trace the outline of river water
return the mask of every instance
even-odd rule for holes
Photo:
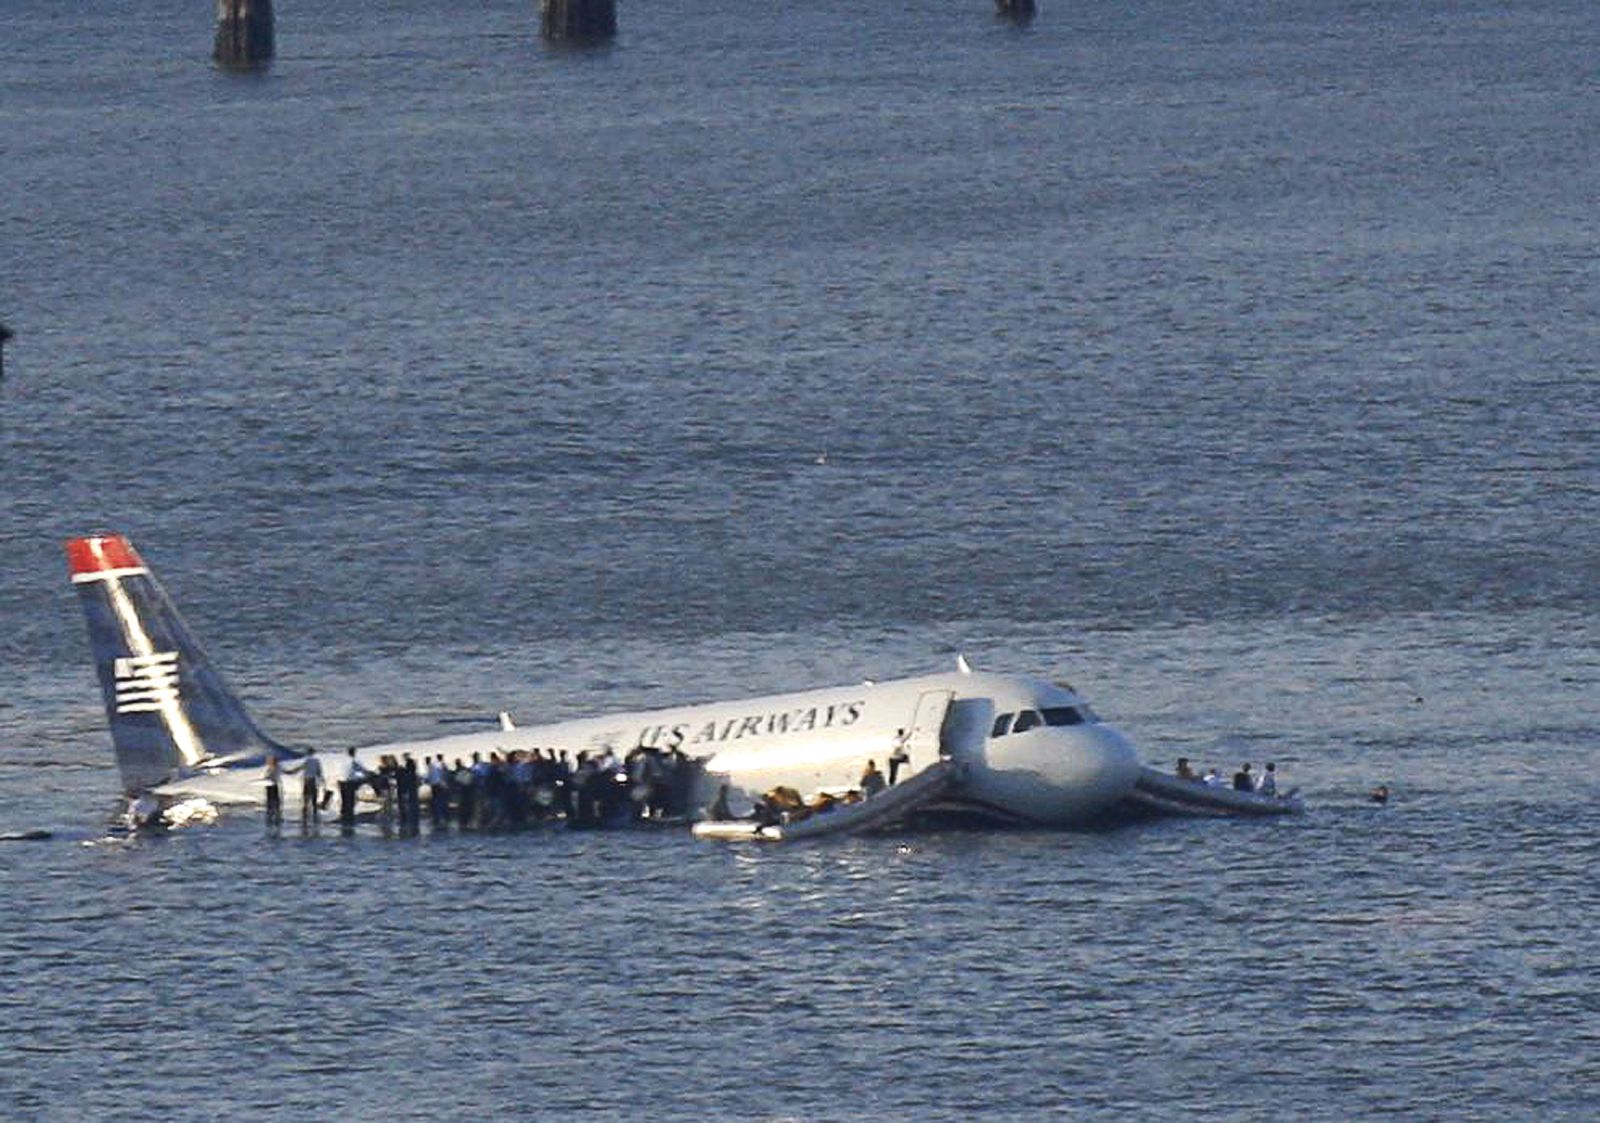
[[[1600,11],[1582,2],[1049,4],[1024,27],[970,4],[622,5],[616,43],[588,51],[542,45],[532,4],[279,4],[277,61],[252,76],[212,68],[208,3],[89,6],[8,0],[0,47],[0,319],[14,329],[0,401],[0,831],[53,830],[49,842],[0,844],[0,1114],[13,1119],[216,1118],[1148,1119],[1592,1119],[1600,1092],[1596,943],[1600,646]],[[922,833],[755,851],[700,844],[676,833],[270,839],[248,813],[156,841],[107,837],[118,784],[60,540],[102,528],[131,534],[263,725],[289,743],[335,745],[441,732],[440,717],[509,709],[524,722],[940,670],[954,662],[1069,678],[1156,763],[1273,761],[1312,809],[1290,822],[1163,821],[1084,833]]]

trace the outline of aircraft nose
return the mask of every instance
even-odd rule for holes
[[[1133,788],[1141,767],[1137,751],[1131,741],[1115,727],[1107,725],[1095,725],[1087,732],[1091,742],[1087,752],[1095,763],[1098,785],[1109,798],[1119,798]]]
[[[1103,724],[1084,724],[1068,728],[1048,727],[988,740],[983,758],[966,772],[964,783],[969,796],[1033,822],[1066,824],[1089,820],[1113,810],[1132,790],[1141,767],[1132,743],[1119,731]]]

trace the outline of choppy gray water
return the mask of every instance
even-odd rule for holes
[[[0,318],[12,327],[0,417],[0,831],[53,828],[53,842],[0,845],[0,1115],[22,1119],[291,1117],[1039,1118],[1592,1118],[1600,1091],[1594,862],[1600,715],[1600,255],[1596,235],[1600,13],[1582,2],[1057,4],[1024,29],[994,20],[985,5],[623,5],[619,41],[594,52],[541,47],[531,4],[280,5],[276,64],[246,78],[209,67],[210,4],[161,0],[131,10],[11,0],[0,43]],[[268,839],[248,816],[150,843],[100,842],[116,782],[60,539],[102,527],[131,533],[266,727],[290,742],[334,744],[438,731],[438,715],[510,708],[527,720],[938,669],[961,651],[985,667],[1067,674],[1154,759],[1275,760],[1315,809],[1292,823],[1163,822],[1089,834],[928,834],[749,852],[663,835]],[[1398,793],[1382,810],[1361,798],[1380,779]]]

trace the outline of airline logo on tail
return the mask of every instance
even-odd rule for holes
[[[74,584],[103,581],[112,581],[131,576],[147,575],[149,571],[130,543],[122,536],[107,535],[81,538],[69,541],[66,546],[71,580]]]
[[[131,791],[157,784],[214,758],[257,758],[276,746],[258,730],[207,659],[151,571],[129,541],[120,535],[93,535],[66,542],[69,573],[85,615],[113,743],[125,788]]]
[[[116,658],[113,663],[116,710],[118,714],[160,711],[179,697],[179,652],[169,651],[144,655]]]

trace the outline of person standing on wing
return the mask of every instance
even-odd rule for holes
[[[264,778],[266,786],[266,824],[270,830],[280,827],[282,820],[282,806],[280,780],[280,763],[275,753],[269,752],[265,763]]]
[[[351,747],[348,751],[344,774],[338,782],[340,801],[339,821],[342,829],[348,832],[354,829],[356,800],[359,787],[367,779],[367,771],[358,760],[355,747]]]
[[[319,798],[323,784],[323,767],[314,747],[301,760],[282,767],[283,772],[300,772],[302,776],[302,829],[320,824],[320,809]]]
[[[436,829],[448,826],[450,797],[449,788],[449,772],[445,764],[443,754],[427,757],[427,781],[430,791],[430,810],[432,826]]]

